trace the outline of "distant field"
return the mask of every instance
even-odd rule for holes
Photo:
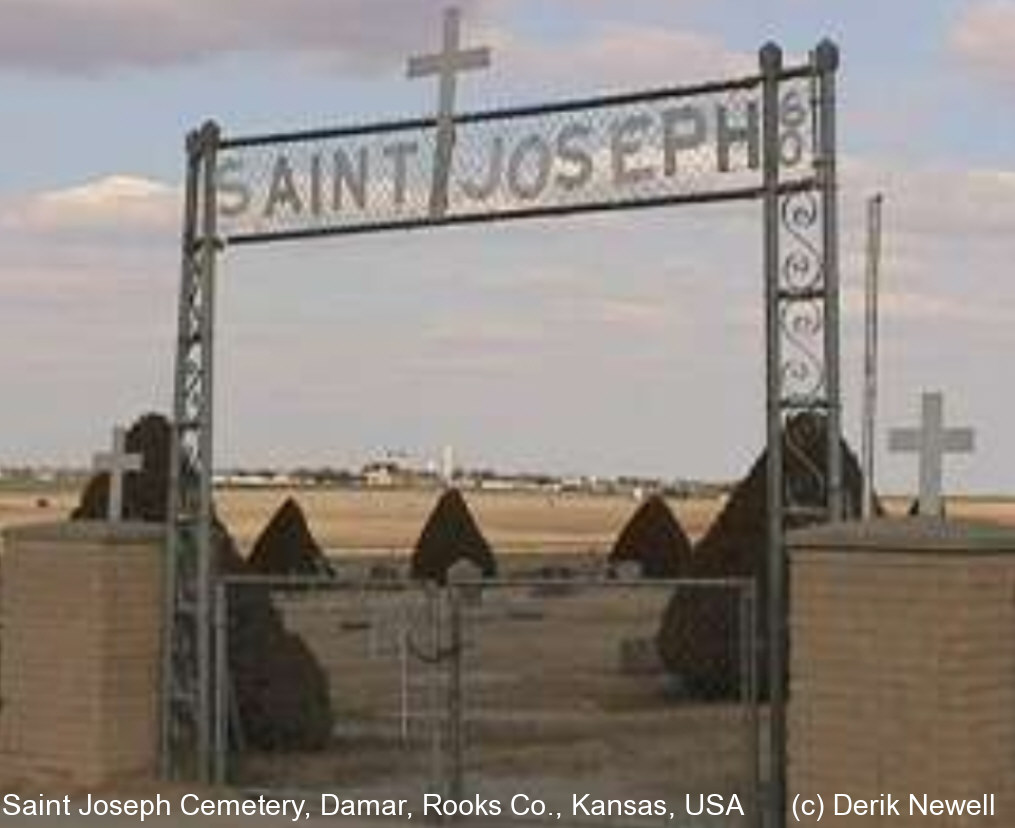
[[[219,512],[242,548],[247,549],[285,498],[294,495],[306,512],[314,534],[324,547],[337,550],[376,551],[404,550],[412,547],[437,499],[436,491],[382,490],[343,490],[229,489],[215,494]],[[523,551],[583,551],[608,547],[638,504],[629,497],[562,494],[531,494],[468,492],[467,499],[490,542],[500,549]],[[61,519],[70,513],[78,498],[75,491],[0,491],[0,526]],[[704,531],[718,509],[719,500],[684,500],[671,503],[688,532],[695,536]]]
[[[394,490],[257,490],[224,490],[216,494],[219,511],[242,548],[247,550],[273,513],[286,497],[293,494],[305,509],[313,532],[323,547],[334,550],[389,552],[406,550],[413,545],[437,497],[437,492]],[[470,492],[465,495],[490,542],[501,552],[530,552],[581,553],[606,550],[637,505],[631,498],[618,496]],[[0,490],[0,527],[33,522],[59,520],[67,516],[78,499],[75,491],[34,489],[30,491]],[[987,498],[958,498],[949,503],[948,512],[951,517],[989,520],[1015,526],[1015,499]],[[670,501],[689,536],[696,539],[707,529],[722,505],[721,499]],[[900,513],[909,505],[907,499],[888,499],[889,512]]]
[[[496,548],[515,551],[583,551],[608,547],[638,504],[628,497],[470,492],[465,496],[485,534]],[[406,549],[413,546],[439,494],[432,491],[306,491],[296,495],[306,511],[314,533],[326,547],[338,549]],[[278,491],[234,491],[225,493],[220,500],[223,517],[242,544],[250,543],[287,493]],[[690,533],[703,531],[717,510],[717,501],[673,501],[673,506]]]

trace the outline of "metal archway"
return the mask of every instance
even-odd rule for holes
[[[783,535],[787,520],[806,508],[811,517],[834,519],[843,514],[840,441],[839,306],[835,97],[838,49],[824,40],[803,65],[784,67],[779,46],[769,43],[759,51],[759,73],[734,80],[553,104],[335,129],[225,138],[211,121],[188,137],[181,280],[174,394],[164,676],[163,756],[166,775],[207,778],[210,772],[213,704],[214,544],[212,503],[215,262],[224,244],[234,245],[721,201],[750,200],[763,203],[769,528],[769,671],[775,677],[786,673],[786,566]],[[819,510],[796,503],[786,485],[783,431],[788,417],[809,412],[827,420],[827,463]],[[785,755],[785,684],[772,684],[770,806],[778,821],[783,807]],[[446,136],[453,127],[452,157]]]

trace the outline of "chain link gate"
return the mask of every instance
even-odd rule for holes
[[[826,40],[799,66],[783,67],[781,50],[772,43],[760,50],[760,74],[737,80],[542,106],[458,115],[454,119],[456,142],[449,203],[441,215],[429,215],[437,118],[356,127],[223,139],[214,122],[189,136],[174,401],[164,669],[163,766],[168,777],[208,779],[212,773],[213,665],[218,658],[213,645],[214,527],[211,498],[213,446],[212,388],[216,257],[224,245],[257,244],[281,240],[732,200],[758,200],[764,207],[764,271],[766,311],[769,564],[766,605],[769,673],[786,675],[786,573],[783,530],[794,519],[831,519],[842,515],[840,421],[835,92],[838,49]],[[773,681],[770,717],[767,809],[774,827],[784,823],[785,682]],[[802,458],[791,424],[802,415],[824,427],[826,467],[808,469],[813,484],[804,495],[787,487],[786,464]]]
[[[344,795],[388,799],[394,792],[416,798],[429,791],[448,791],[450,766],[448,750],[456,653],[448,639],[453,626],[447,591],[405,582],[355,581],[316,577],[277,577],[238,575],[219,579],[216,590],[214,726],[213,730],[214,782],[269,792],[334,790],[338,780]],[[315,723],[319,743],[295,748],[278,729],[257,726],[267,706],[292,711],[308,695],[307,681],[323,685],[330,715]],[[257,665],[278,634],[267,628],[276,624],[315,664],[315,674],[275,675],[271,691]]]
[[[694,825],[694,810],[720,802],[732,810],[724,824],[754,828],[758,825],[759,770],[756,599],[752,581],[570,579],[457,582],[445,587],[322,579],[234,576],[218,581],[215,635],[217,696],[214,707],[214,781],[277,796],[341,790],[343,798],[408,798],[415,814],[437,821],[459,814],[460,802],[496,802],[490,815],[510,821],[535,808],[525,819],[578,825],[589,821],[602,801],[613,800],[612,826]],[[314,749],[294,749],[248,729],[245,722],[259,678],[249,670],[250,628],[269,605],[287,631],[300,637],[323,671],[333,715],[326,736]],[[665,803],[666,813],[630,813],[647,801]],[[284,709],[291,703],[274,692],[271,701]]]
[[[576,825],[607,823],[614,826],[693,826],[705,807],[722,808],[724,819],[708,817],[713,826],[759,827],[759,723],[755,589],[750,580],[568,579],[453,584],[450,590],[452,617],[460,631],[452,638],[460,654],[453,700],[456,721],[449,744],[453,798],[497,800],[503,820]]]

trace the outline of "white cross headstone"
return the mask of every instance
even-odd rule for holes
[[[442,52],[411,58],[408,64],[408,78],[413,79],[437,75],[439,79],[439,96],[433,176],[430,196],[429,211],[431,218],[439,218],[445,215],[448,207],[448,191],[455,136],[454,116],[458,74],[489,67],[491,60],[491,54],[488,48],[461,49],[461,16],[458,8],[450,8],[445,11]]]
[[[112,451],[96,453],[93,460],[93,467],[96,471],[109,473],[109,485],[107,518],[111,522],[118,522],[122,519],[123,485],[125,472],[139,472],[142,467],[142,456],[138,454],[129,454],[126,450],[126,433],[124,428],[117,426],[113,432]]]
[[[941,392],[923,393],[922,400],[921,427],[917,428],[894,429],[889,434],[889,448],[890,452],[918,453],[920,483],[919,514],[938,516],[942,515],[942,492],[943,462],[945,453],[971,453],[974,449],[975,435],[973,430],[968,428],[945,428],[944,423],[944,401]]]

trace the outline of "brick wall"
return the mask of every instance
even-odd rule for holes
[[[836,818],[835,825],[952,826],[1015,823],[1015,534],[994,527],[913,518],[840,525],[795,533],[790,540],[790,618],[789,801],[797,794],[822,793],[826,798],[837,792],[870,799],[889,792],[903,799],[902,818]],[[939,799],[996,796],[997,819],[906,817],[910,792]]]
[[[160,641],[163,597],[162,529],[133,524],[114,525],[84,522],[22,527],[6,531],[0,574],[0,766],[6,781],[86,787],[154,773],[158,746]]]

